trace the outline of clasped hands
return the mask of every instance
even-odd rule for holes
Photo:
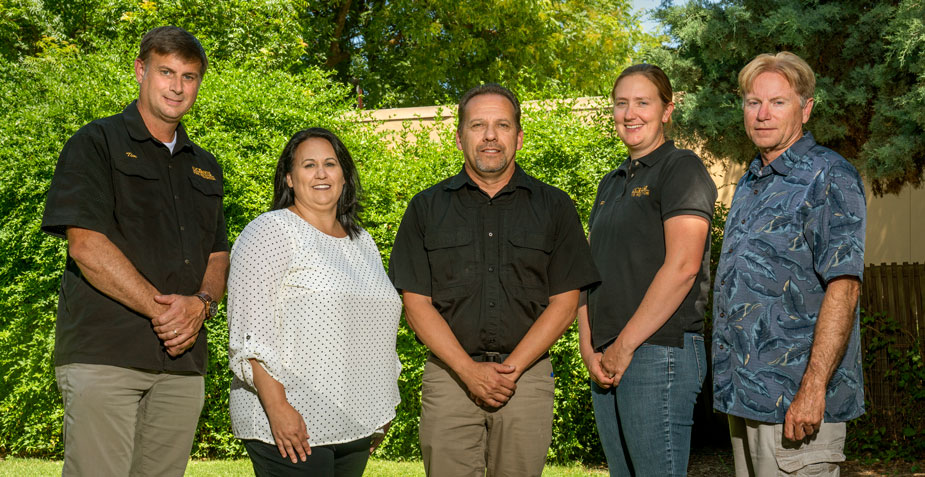
[[[593,352],[583,358],[592,380],[600,387],[606,389],[613,387],[618,386],[625,372],[633,358],[635,350],[621,346],[617,340],[603,352]]]
[[[479,407],[499,408],[505,405],[513,395],[516,389],[516,382],[520,374],[514,366],[500,363],[486,362],[477,362],[473,361],[459,376],[466,386],[470,397]]]
[[[152,319],[154,331],[163,343],[169,355],[176,358],[192,347],[195,343],[205,318],[205,304],[195,296],[172,294],[170,295],[158,295],[154,297],[154,301],[159,304],[164,311]]]

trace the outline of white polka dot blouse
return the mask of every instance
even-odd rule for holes
[[[354,240],[325,235],[287,208],[262,214],[244,228],[233,247],[228,286],[229,365],[234,375],[230,393],[230,413],[234,435],[239,438],[274,443],[268,420],[256,392],[250,358],[259,361],[271,376],[284,386],[287,400],[304,418],[312,446],[349,442],[366,436],[395,417],[395,406],[400,402],[397,382],[401,368],[396,349],[396,339],[401,310],[401,300],[385,273],[375,242],[365,230]]]

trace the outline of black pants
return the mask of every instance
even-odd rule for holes
[[[299,461],[295,464],[288,458],[283,458],[276,445],[270,444],[255,440],[244,440],[243,444],[252,462],[256,477],[283,477],[287,476],[360,477],[364,472],[369,456],[369,450],[371,442],[371,435],[351,442],[321,446],[312,446],[310,454],[305,462]]]

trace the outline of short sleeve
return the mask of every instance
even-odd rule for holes
[[[423,198],[419,195],[414,197],[406,210],[395,239],[390,257],[388,275],[394,287],[399,290],[405,290],[428,297],[432,295],[430,267],[424,243],[424,229],[421,218],[421,213]]]
[[[109,163],[108,149],[102,136],[97,130],[95,125],[91,124],[84,127],[68,140],[60,154],[47,196],[41,230],[54,236],[64,238],[67,226],[84,228],[106,234],[113,225],[114,198]]]
[[[611,180],[611,176],[617,171],[614,170],[604,176],[599,182],[598,186],[596,190],[595,196],[589,216],[588,221],[588,230],[590,231],[594,222],[598,210],[598,206],[601,199],[602,192],[603,186],[607,181]]]
[[[278,331],[275,306],[276,299],[295,252],[294,245],[284,224],[271,215],[264,214],[248,224],[239,236],[232,250],[228,286],[229,367],[235,376],[253,388],[253,374],[250,359],[258,360],[273,378],[280,382],[282,367],[276,347]]]
[[[212,248],[212,253],[219,252],[228,251],[229,247],[226,222],[224,215],[224,193],[219,202],[219,209],[216,220],[215,239]],[[224,178],[222,173],[220,178],[224,187]],[[218,170],[222,170],[219,167]]]
[[[827,283],[833,279],[842,276],[855,276],[861,279],[863,274],[866,225],[866,200],[862,180],[854,167],[844,159],[840,159],[825,172],[824,186],[819,188],[818,192],[821,196],[811,213],[811,219],[806,222],[807,232],[811,239],[815,272]]]
[[[681,150],[679,154],[669,159],[671,163],[667,165],[660,180],[661,184],[661,212],[663,221],[676,216],[685,215],[696,215],[711,221],[717,196],[717,190],[714,182],[699,157],[689,151]]]
[[[558,221],[556,225],[556,240],[550,258],[548,270],[549,283],[548,287],[550,296],[576,289],[584,289],[600,282],[600,277],[592,259],[589,245],[574,205],[568,195],[561,191],[557,191],[561,198],[553,209],[554,213],[553,217]]]

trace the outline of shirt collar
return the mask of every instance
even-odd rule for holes
[[[672,140],[667,140],[657,148],[641,158],[637,159],[637,161],[649,167],[653,166],[655,164],[660,160],[665,157],[665,152],[675,148]]]
[[[150,134],[137,107],[137,100],[130,103],[123,111],[123,116],[125,125],[130,136],[133,140],[140,141],[152,140],[160,142]],[[187,147],[192,147],[192,143],[188,136],[182,123],[177,125],[176,134],[176,144],[173,151],[179,151]]]
[[[759,176],[766,175],[771,172],[784,176],[788,175],[796,163],[800,162],[810,149],[816,145],[812,132],[806,131],[799,140],[792,145],[767,166],[763,166],[763,164],[760,153],[755,157],[749,167],[749,171],[752,175]]]
[[[529,177],[515,161],[515,170],[510,180],[499,192],[509,191],[519,187],[524,188],[532,192],[534,189]],[[471,179],[466,171],[464,165],[461,171],[450,179],[445,186],[445,190],[458,190],[466,184],[473,188],[478,189],[477,184]]]
[[[652,167],[659,161],[666,156],[667,151],[674,149],[674,143],[670,140],[666,140],[663,144],[642,158],[636,159],[635,161],[647,167]],[[617,169],[618,173],[623,175],[627,175],[634,160],[628,156]]]

